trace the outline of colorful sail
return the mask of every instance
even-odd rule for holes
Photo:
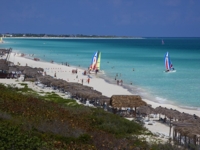
[[[90,70],[95,70],[97,62],[98,52],[95,52],[92,58],[91,65],[90,66]]]
[[[98,56],[96,69],[100,70],[100,66],[101,56],[101,52],[98,52]]]
[[[162,45],[164,45],[165,44],[163,39],[162,41]]]
[[[165,56],[165,66],[166,70],[169,70],[169,58],[168,51]]]
[[[168,52],[167,52],[164,59],[166,71],[174,70],[173,65],[170,59],[169,54]]]
[[[90,66],[90,70],[93,71],[98,70],[96,69],[100,70],[100,64],[101,56],[101,52],[97,51],[98,52],[95,52],[92,58],[91,65]]]

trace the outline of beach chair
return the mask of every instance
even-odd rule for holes
[[[154,135],[158,137],[160,137],[160,133],[159,132],[155,132]]]
[[[154,123],[151,119],[149,122],[148,120],[148,125],[154,125]]]
[[[148,124],[150,120],[149,119],[145,119],[142,121],[146,124]]]
[[[88,100],[87,99],[85,106],[89,106],[90,105]]]
[[[163,138],[165,137],[165,134],[161,133],[160,132],[160,137]]]

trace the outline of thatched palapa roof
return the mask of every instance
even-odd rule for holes
[[[147,103],[143,101],[139,95],[113,95],[110,99],[110,103],[112,107],[116,108],[127,107],[133,108],[142,106],[147,105]]]
[[[155,109],[148,105],[144,105],[146,106],[142,106],[138,108],[138,112],[141,114],[149,115],[150,114],[155,112]]]
[[[0,54],[4,54],[9,53],[11,49],[0,49]]]
[[[0,70],[8,71],[7,70],[9,69],[8,65],[5,61],[5,60],[0,59]]]

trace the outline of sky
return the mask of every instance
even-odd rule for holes
[[[56,34],[73,34],[96,35],[128,36],[143,37],[200,37],[200,0],[0,0],[0,33],[13,33]]]

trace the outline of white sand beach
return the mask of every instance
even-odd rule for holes
[[[88,81],[87,83],[88,77],[87,75],[83,75],[84,70],[79,68],[64,65],[48,62],[36,61],[22,57],[20,55],[13,53],[11,53],[9,60],[10,61],[17,65],[18,63],[22,66],[26,66],[27,65],[34,68],[34,67],[38,67],[43,68],[47,75],[49,75],[54,76],[56,72],[56,78],[61,79],[63,79],[69,82],[75,82],[82,83],[82,79],[84,80],[83,85],[90,86],[94,88],[96,90],[102,92],[103,95],[110,97],[113,95],[131,95],[133,94],[126,89],[125,90],[122,86],[115,84],[111,84],[107,82],[103,79],[98,77],[98,75],[93,74],[89,74],[90,80],[89,84]],[[191,114],[195,114],[200,117],[200,111],[180,108],[178,106],[174,106],[169,104],[162,104],[150,101],[146,99],[142,99],[149,104],[154,108],[160,106],[168,108],[172,108],[178,110],[178,111],[187,113]],[[151,125],[146,124],[145,126],[151,131],[154,132],[160,132],[167,135],[169,134],[169,126],[163,125],[162,123],[156,122],[155,124]],[[0,79],[1,84],[2,83],[6,83],[8,84],[15,83],[15,80],[11,79]],[[72,70],[76,70],[77,68],[77,74],[72,73]],[[153,119],[158,120],[158,117]],[[34,89],[34,84],[33,87]]]

